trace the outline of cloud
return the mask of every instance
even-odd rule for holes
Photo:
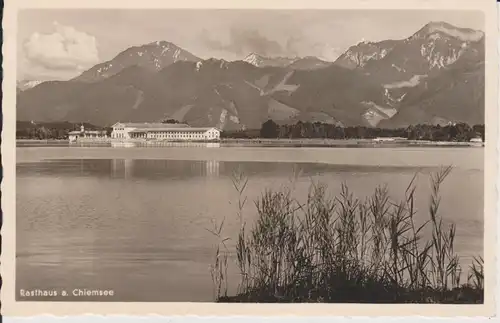
[[[96,64],[99,60],[97,46],[95,37],[84,32],[79,31],[70,26],[64,26],[54,21],[55,32],[48,34],[43,34],[36,32],[31,35],[24,44],[24,53],[29,65],[33,68],[42,68],[48,70],[75,71],[82,71]]]
[[[339,49],[321,41],[316,40],[312,37],[305,36],[299,31],[290,32],[291,36],[286,36],[282,37],[282,43],[264,36],[259,30],[251,29],[231,28],[227,40],[223,41],[211,36],[207,30],[203,30],[200,36],[201,42],[208,48],[214,51],[219,51],[227,52],[240,57],[245,56],[253,52],[265,56],[277,56],[294,57],[315,56],[321,59],[328,60],[335,60],[340,54]]]
[[[321,59],[328,61],[335,61],[342,52],[338,47],[335,47],[323,39],[319,38],[313,33],[310,35],[304,35],[301,31],[297,31],[293,34],[287,39],[285,48],[289,55],[297,56],[301,57],[308,56],[315,56]]]
[[[280,55],[285,52],[282,46],[277,41],[271,40],[262,35],[258,30],[252,29],[248,29],[230,28],[229,39],[227,43],[211,38],[208,32],[205,29],[201,34],[201,39],[206,46],[213,50],[221,50],[230,52],[234,54],[245,55],[254,52],[263,55],[273,56],[274,55]]]

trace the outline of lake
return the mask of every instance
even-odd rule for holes
[[[213,262],[216,239],[208,230],[225,219],[224,234],[233,239],[236,235],[240,225],[236,215],[238,199],[231,177],[235,170],[243,171],[249,180],[245,194],[249,200],[243,213],[249,222],[256,218],[253,201],[267,188],[277,188],[291,184],[295,172],[294,194],[303,201],[313,180],[328,184],[330,195],[339,194],[341,182],[346,182],[357,197],[364,197],[372,193],[377,185],[387,184],[392,198],[403,199],[405,190],[416,172],[418,220],[422,222],[428,219],[429,175],[443,165],[453,165],[454,169],[442,186],[441,213],[446,220],[457,224],[456,249],[466,270],[473,256],[483,255],[484,148],[300,148],[258,147],[185,147],[156,148],[65,147],[17,147],[17,199],[16,204],[17,234],[16,289],[114,289],[114,297],[98,299],[102,301],[214,301],[209,267]],[[238,282],[237,271],[231,271],[229,291],[234,292]]]

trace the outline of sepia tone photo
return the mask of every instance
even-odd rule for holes
[[[490,17],[483,11],[464,8],[303,8],[74,8],[19,8],[16,15],[12,71],[12,116],[5,119],[12,124],[12,204],[16,218],[12,227],[13,280],[7,296],[18,306],[57,304],[79,308],[78,303],[106,304],[121,303],[221,303],[231,306],[241,303],[408,304],[483,306],[492,302],[494,260],[487,251],[487,226],[492,230],[494,182],[496,156],[485,157],[487,150],[496,146],[496,92],[487,92],[487,64],[495,61],[487,45]],[[486,9],[488,1],[477,1]]]

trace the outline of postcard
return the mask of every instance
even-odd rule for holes
[[[107,1],[22,0],[5,2],[3,62],[2,200],[2,309],[5,316],[97,314],[227,316],[231,315],[444,316],[493,316],[495,295],[498,103],[497,14],[494,0],[252,1]]]

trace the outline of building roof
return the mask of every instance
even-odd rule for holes
[[[151,132],[166,131],[187,132],[205,132],[209,130],[214,129],[219,130],[214,127],[196,127],[198,128],[192,127],[165,127],[165,126],[161,128],[152,128],[154,129],[148,128],[143,128],[143,127],[132,130],[130,133],[138,133]]]
[[[119,124],[125,126],[123,127],[131,128],[152,129],[169,127],[167,128],[185,128],[190,126],[186,124],[177,124],[157,123],[124,123],[118,122],[113,125],[113,127]]]

